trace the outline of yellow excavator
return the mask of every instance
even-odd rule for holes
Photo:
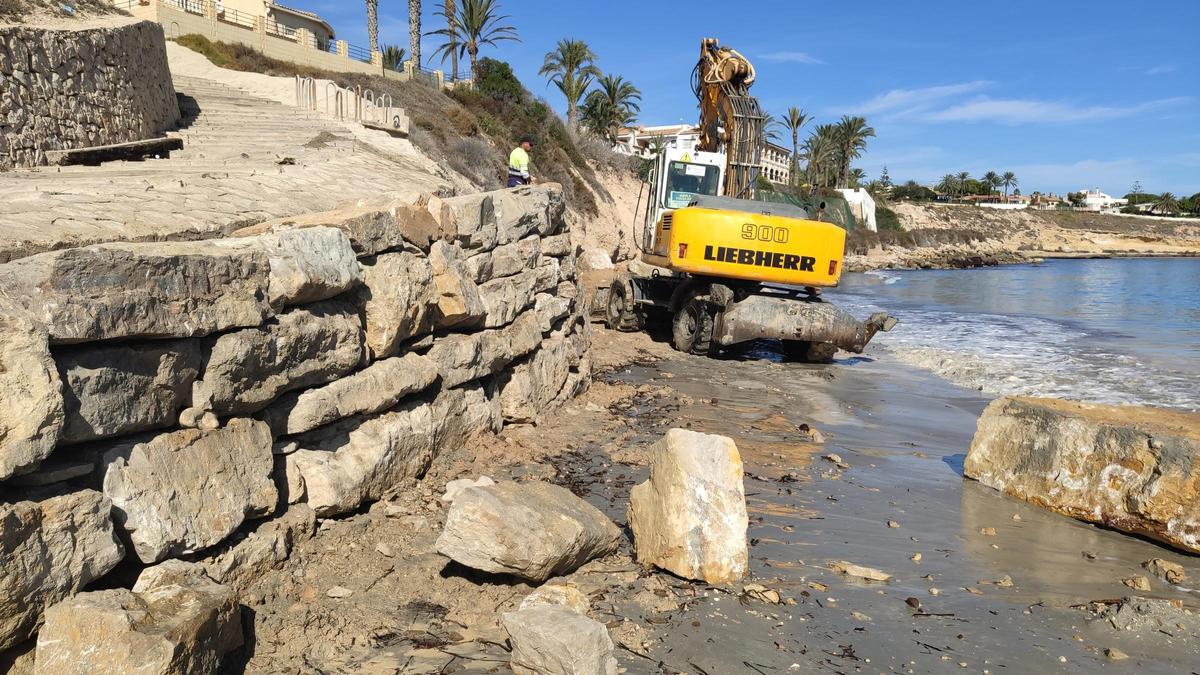
[[[820,220],[825,204],[818,199],[810,208],[756,199],[766,116],[749,90],[755,79],[754,66],[741,54],[708,37],[702,41],[699,61],[693,73],[693,86],[700,108],[699,138],[694,147],[668,147],[659,152],[650,168],[638,255],[609,288],[605,319],[609,329],[637,331],[653,321],[671,321],[673,346],[681,351],[706,355],[748,340],[771,338],[782,341],[785,354],[794,359],[815,362],[830,361],[839,348],[859,354],[876,332],[890,330],[897,321],[882,311],[863,322],[819,297],[820,289],[837,285],[842,271],[846,232],[838,225]],[[639,197],[634,224],[644,201]]]

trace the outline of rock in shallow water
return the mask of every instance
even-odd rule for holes
[[[1101,405],[1049,399],[1006,397],[992,402],[983,413],[964,464],[964,475],[1010,495],[1076,518],[1153,539],[1200,554],[1200,432],[1200,414],[1145,407]]]
[[[631,490],[629,518],[638,561],[662,568],[682,577],[716,583],[731,583],[744,575],[748,560],[747,537],[748,518],[746,513],[742,463],[736,446],[730,438],[673,428],[650,451],[650,478]]]
[[[565,606],[549,605],[537,605],[502,615],[502,623],[510,638],[513,646],[510,666],[516,675],[616,675],[617,666],[613,652],[614,646],[605,626]]]
[[[569,573],[592,559],[613,553],[618,546],[620,533],[617,527],[597,509],[562,487],[540,482],[522,483],[503,482],[492,486],[464,488],[455,498],[436,546],[437,551],[463,565],[486,572],[508,574],[535,581],[543,581],[554,575]]]

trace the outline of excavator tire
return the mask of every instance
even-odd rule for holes
[[[627,280],[619,278],[612,283],[609,291],[605,315],[606,326],[611,330],[626,332],[637,331],[641,326],[633,306],[631,289]]]
[[[838,348],[833,344],[822,342],[800,341],[784,340],[782,344],[783,353],[788,361],[808,363],[831,363]]]
[[[672,342],[675,349],[682,352],[703,355],[711,353],[715,313],[706,299],[698,294],[694,294],[676,311],[672,324]]]

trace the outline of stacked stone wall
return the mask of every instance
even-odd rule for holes
[[[498,431],[506,421],[528,421],[589,385],[588,325],[577,305],[576,250],[565,231],[561,188],[545,185],[452,198],[351,205],[336,211],[261,224],[212,241],[108,244],[43,253],[0,265],[0,615],[0,653],[32,637],[51,606],[83,590],[119,565],[156,565],[175,558],[197,561],[212,579],[235,587],[286,558],[293,538],[312,529],[312,519],[350,513],[421,476],[438,452],[479,432]]]
[[[105,19],[103,25],[80,28],[40,28],[30,25],[0,26],[0,168],[35,166],[47,164],[46,151],[92,147],[153,138],[177,124],[180,115],[165,52],[163,29],[154,22]]]

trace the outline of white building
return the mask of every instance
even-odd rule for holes
[[[694,150],[698,143],[700,135],[699,128],[694,125],[678,124],[676,125],[644,126],[622,129],[618,134],[618,143],[613,149],[620,153],[645,158],[654,156],[656,147]],[[762,177],[776,184],[787,184],[790,176],[790,150],[770,142],[766,142],[760,159]]]
[[[1084,196],[1083,208],[1093,211],[1100,212],[1116,212],[1122,207],[1128,205],[1128,200],[1121,198],[1114,198],[1109,195],[1102,192],[1097,187],[1090,190],[1084,189],[1078,192]]]
[[[839,188],[838,190],[846,200],[855,219],[861,224],[865,225],[870,231],[877,231],[876,204],[872,196],[863,188]]]

